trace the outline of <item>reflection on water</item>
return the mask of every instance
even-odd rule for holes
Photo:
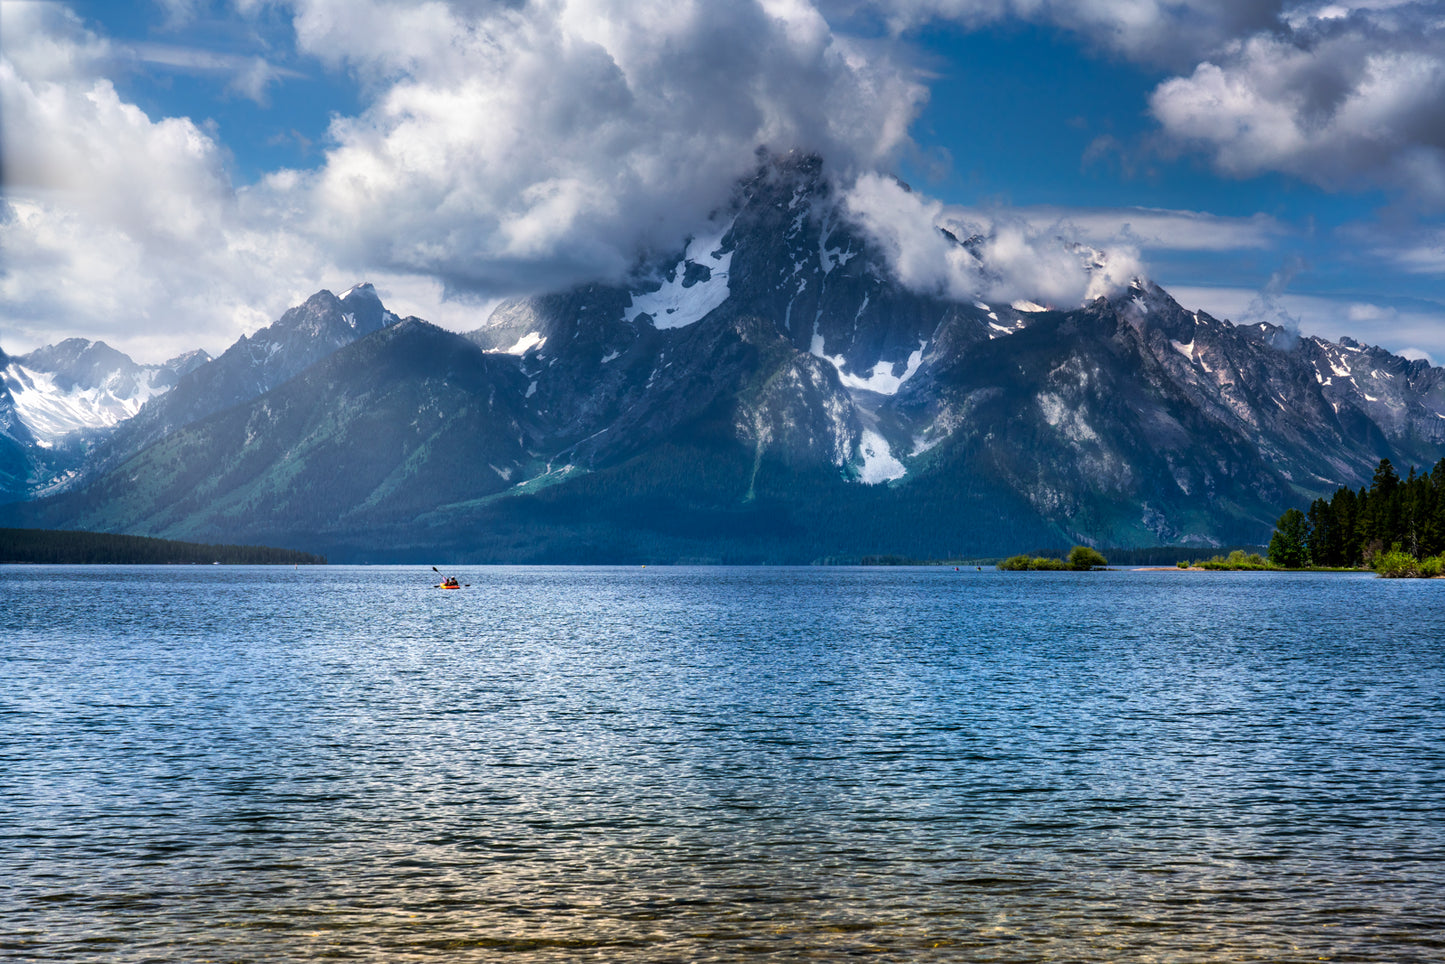
[[[469,569],[464,592],[429,591],[430,570],[331,567],[324,570],[0,567],[0,954],[11,959],[186,960],[830,960],[869,954],[885,960],[1072,961],[1427,961],[1445,955],[1445,584],[1339,576],[1172,573],[957,573],[949,569]]]

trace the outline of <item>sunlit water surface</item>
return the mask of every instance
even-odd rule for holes
[[[1445,583],[1346,576],[1173,573],[1030,574],[920,569],[473,568],[458,572],[470,588],[440,592],[427,569],[0,567],[0,955],[13,959],[254,961],[307,959],[572,961],[897,960],[1042,961],[1437,961],[1445,959]]]

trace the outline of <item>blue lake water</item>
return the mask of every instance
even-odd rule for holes
[[[29,960],[724,961],[746,960],[1191,961],[1439,961],[1445,958],[1445,582],[1250,573],[1009,573],[919,569],[474,568],[457,570],[470,589],[433,590],[434,573],[420,568],[0,567],[0,957]]]

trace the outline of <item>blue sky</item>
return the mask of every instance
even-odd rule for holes
[[[641,252],[675,245],[698,227],[762,145],[823,151],[846,189],[859,174],[897,173],[928,201],[910,214],[1017,228],[1032,246],[1066,235],[1135,263],[1187,305],[1238,321],[1263,319],[1445,360],[1445,4],[1376,0],[1292,4],[1238,0],[897,0],[694,0],[428,0],[158,0],[124,3],[0,1],[0,124],[4,187],[0,224],[0,347],[15,353],[72,335],[103,339],[147,361],[199,345],[215,352],[316,290],[372,279],[392,308],[462,330],[478,327],[496,298],[624,272]],[[957,293],[961,281],[924,275],[917,282]]]

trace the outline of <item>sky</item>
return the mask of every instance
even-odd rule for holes
[[[71,336],[102,340],[148,363],[198,347],[217,353],[317,290],[373,281],[389,308],[463,332],[479,327],[499,298],[626,276],[643,256],[679,250],[758,163],[758,150],[819,152],[861,226],[878,237],[905,283],[952,297],[1025,297],[1065,306],[1139,273],[1166,287],[1183,305],[1242,323],[1263,320],[1334,339],[1343,336],[1445,364],[1445,2],[1216,0],[186,0],[0,2],[0,347],[14,355]],[[991,289],[936,250],[937,223],[984,232],[1009,282]],[[1067,242],[1108,252],[1109,271],[1090,280],[1060,254]]]

